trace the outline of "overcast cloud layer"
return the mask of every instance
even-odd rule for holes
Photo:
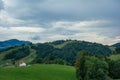
[[[3,40],[12,39],[14,38],[22,40],[28,40],[34,42],[42,42],[58,40],[64,39],[72,39],[83,40],[92,42],[96,42],[104,44],[108,44],[108,45],[120,42],[120,9],[119,11],[120,5],[120,0],[68,0],[20,0],[0,0],[0,41]]]

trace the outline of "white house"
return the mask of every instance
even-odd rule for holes
[[[27,66],[25,62],[22,60],[20,61],[19,62],[19,67],[22,67]]]

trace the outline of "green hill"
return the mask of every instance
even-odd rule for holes
[[[31,45],[27,45],[23,46],[20,46],[8,49],[2,52],[0,52],[0,67],[3,67],[10,66],[8,67],[12,66],[13,68],[13,65],[17,65],[18,67],[18,62],[21,60],[23,60],[28,64],[34,60],[35,57],[36,59],[36,51],[29,46]]]
[[[8,48],[13,47],[24,45],[31,44],[31,42],[27,41],[23,41],[15,39],[9,39],[11,40],[1,41],[0,42],[0,51]]]
[[[111,54],[111,49],[107,46],[101,44],[88,42],[83,41],[71,40],[59,40],[57,41],[45,43],[32,44],[26,45],[21,46],[7,49],[8,50],[2,51],[0,53],[0,67],[3,66],[4,66],[9,63],[10,65],[13,64],[17,64],[19,60],[23,59],[26,63],[40,63],[57,64],[61,64],[74,65],[76,58],[78,52],[84,50],[89,52],[94,55],[107,56]]]
[[[0,80],[76,80],[75,71],[74,67],[62,65],[48,64],[50,65],[42,64],[40,65],[34,65],[26,67],[9,68],[0,68]]]

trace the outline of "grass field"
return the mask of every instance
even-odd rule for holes
[[[52,64],[50,65],[43,64],[39,65],[34,65],[26,67],[9,68],[0,68],[0,80],[77,80],[75,75],[75,71],[74,67],[69,66],[59,65]]]
[[[115,55],[111,55],[109,58],[112,60],[116,60],[120,59],[120,54],[113,54]]]

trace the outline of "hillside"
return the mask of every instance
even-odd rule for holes
[[[42,43],[26,45],[21,46],[8,49],[8,50],[0,52],[0,63],[1,65],[5,65],[9,63],[10,65],[13,64],[17,65],[19,60],[23,59],[26,63],[38,63],[55,64],[59,64],[74,65],[76,58],[78,52],[84,50],[89,52],[90,54],[100,56],[107,56],[111,54],[112,52],[110,48],[109,50],[109,46],[102,45],[102,44],[87,42],[83,41],[71,40],[58,40],[60,41],[56,41],[47,43]]]
[[[1,69],[0,67],[0,80],[76,80],[75,71],[75,69],[73,67],[61,65],[56,65],[52,64],[50,65],[46,65],[42,64],[44,65],[34,65],[27,67],[10,68]]]
[[[33,49],[31,49],[30,45],[23,45],[25,46],[20,46],[11,48],[7,50],[0,52],[0,67],[10,66],[17,65],[18,65],[19,60],[23,59],[26,63],[29,63],[33,61],[36,56],[36,51]]]
[[[6,49],[12,47],[24,45],[30,44],[32,42],[26,41],[22,41],[15,39],[10,39],[12,40],[0,41],[0,50]]]

